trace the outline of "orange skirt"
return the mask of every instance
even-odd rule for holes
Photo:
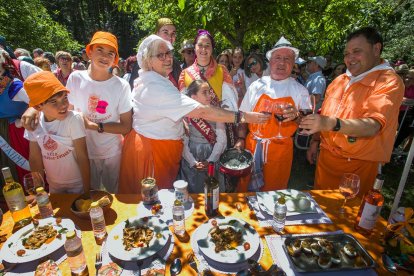
[[[360,178],[360,190],[357,196],[362,197],[368,190],[372,188],[378,171],[379,162],[360,160],[344,158],[333,154],[329,151],[327,149],[321,148],[317,164],[314,189],[338,189],[343,173],[352,173],[357,174]]]
[[[128,193],[139,194],[141,187],[141,180],[150,176],[155,178],[159,189],[168,189],[173,188],[173,183],[176,179],[179,169],[180,162],[182,154],[183,146],[182,140],[157,140],[148,138],[139,134],[133,129],[125,138],[122,153],[121,165],[119,181],[119,193]]]

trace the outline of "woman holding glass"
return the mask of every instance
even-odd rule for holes
[[[270,116],[259,113],[249,112],[233,112],[211,106],[203,105],[179,92],[167,78],[172,69],[173,56],[171,43],[155,35],[150,35],[140,44],[137,56],[138,63],[141,69],[133,91],[133,129],[125,138],[122,154],[119,193],[140,193],[140,181],[149,176],[154,176],[159,188],[172,188],[177,175],[182,154],[183,144],[182,138],[184,134],[182,117],[199,118],[219,122],[238,122],[263,123],[267,121]]]
[[[239,186],[239,192],[263,190],[266,191],[287,188],[293,157],[293,144],[292,137],[297,128],[297,123],[294,121],[299,119],[298,112],[298,105],[302,96],[309,96],[308,92],[306,88],[290,77],[295,60],[299,54],[299,50],[293,47],[287,40],[282,37],[276,44],[273,49],[267,52],[267,57],[270,61],[270,76],[265,76],[251,84],[240,106],[240,110],[245,111],[253,111],[265,113],[269,112],[273,115],[263,127],[253,124],[248,125],[249,133],[246,138],[246,149],[250,150],[254,154],[255,166],[253,175],[243,178]]]

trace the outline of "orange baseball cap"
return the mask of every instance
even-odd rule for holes
[[[94,45],[95,44],[101,44],[109,46],[114,48],[116,52],[116,56],[115,59],[114,64],[118,64],[119,58],[118,49],[118,45],[116,36],[108,32],[98,31],[93,36],[90,42],[86,47],[87,54],[90,50],[90,46]]]
[[[62,91],[69,93],[69,90],[64,86],[62,84],[55,76],[52,72],[48,71],[40,71],[29,76],[24,82],[24,88],[29,98],[29,106],[32,107],[40,104],[46,101],[54,95]]]

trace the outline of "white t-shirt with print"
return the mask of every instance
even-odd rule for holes
[[[94,81],[89,75],[87,70],[74,71],[69,77],[66,86],[70,92],[68,95],[69,102],[73,105],[75,110],[83,113],[91,121],[97,123],[120,122],[120,115],[131,110],[130,86],[126,81],[116,76],[114,76],[105,81]],[[87,135],[86,138],[89,156],[90,159],[106,159],[121,154],[122,144],[123,138],[121,134],[99,133],[94,130],[86,130]]]
[[[275,99],[279,98],[288,97],[292,97],[297,107],[301,99],[302,95],[308,95],[308,92],[306,88],[291,77],[280,81],[274,80],[269,76],[265,76],[252,83],[247,92],[241,104],[240,109],[241,111],[246,112],[252,111],[254,108],[261,95],[266,94]]]
[[[47,178],[50,183],[60,183],[64,184],[77,183],[82,183],[81,174],[76,159],[76,154],[74,150],[73,140],[75,140],[86,136],[83,118],[80,113],[73,111],[68,111],[67,117],[63,120],[55,120],[51,122],[46,122],[43,113],[40,111],[40,118],[38,127],[33,131],[25,130],[24,136],[28,141],[38,142],[42,153],[43,162]]]
[[[133,127],[136,132],[148,138],[160,140],[177,140],[181,139],[184,133],[182,118],[200,105],[198,102],[179,92],[177,88],[166,78],[155,72],[139,70],[139,78],[135,80],[133,93]]]

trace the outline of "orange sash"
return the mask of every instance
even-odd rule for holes
[[[125,138],[122,153],[121,165],[119,181],[119,193],[128,193],[139,194],[141,187],[141,180],[149,176],[154,176],[159,189],[171,189],[178,173],[182,153],[183,145],[182,140],[157,140],[148,138],[139,134],[133,129]]]
[[[278,124],[277,119],[273,116],[274,112],[272,112],[272,116],[270,120],[262,126],[261,125],[249,124],[249,133],[246,139],[246,149],[254,153],[255,151],[257,142],[254,135],[259,130],[263,138],[261,142],[264,143],[263,150],[263,158],[264,162],[263,171],[265,185],[262,187],[262,191],[267,191],[286,188],[289,180],[293,156],[293,144],[292,137],[297,128],[297,124],[293,121],[281,123],[281,134],[288,138],[282,139],[274,139],[278,132]],[[264,100],[268,100],[273,104],[283,102],[289,103],[293,105],[295,104],[291,97],[287,97],[274,99],[264,93],[259,99],[253,111],[262,112],[261,108],[262,108]],[[239,192],[247,192],[250,179],[250,175],[249,175],[241,179],[238,189]]]

